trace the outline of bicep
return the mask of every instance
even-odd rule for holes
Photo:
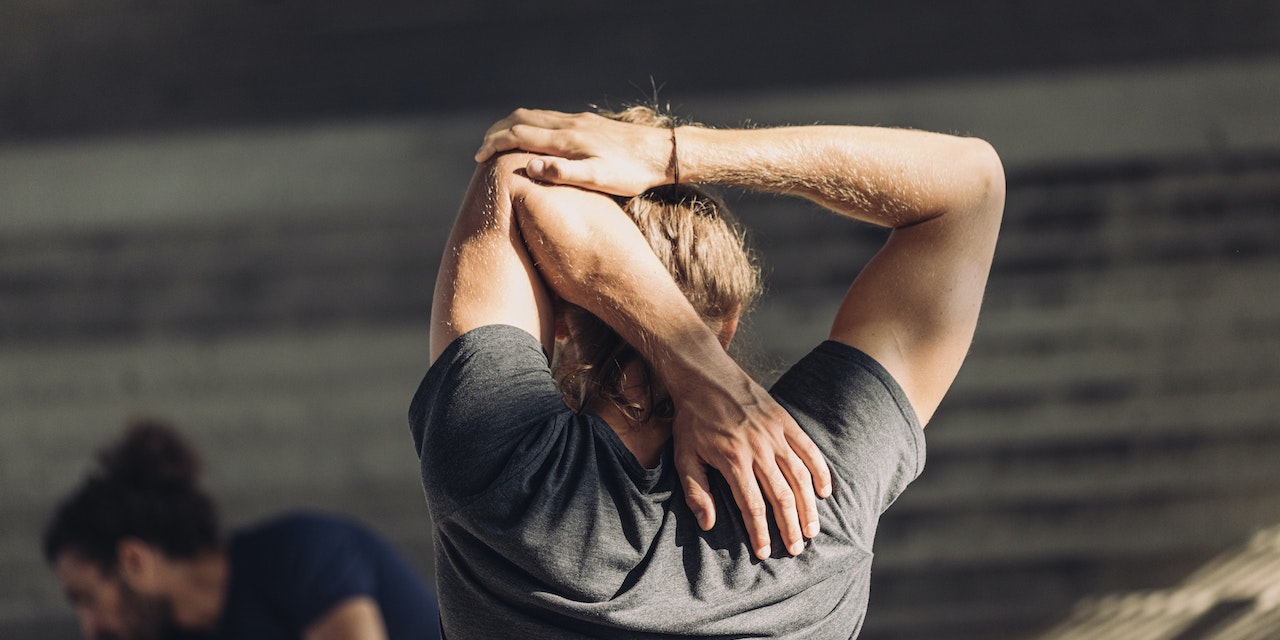
[[[926,424],[954,379],[968,351],[974,333],[993,254],[1003,202],[1003,187],[991,190],[991,196],[970,210],[952,212],[892,232],[888,241],[854,281],[842,303],[832,327],[831,338],[860,349],[880,362],[903,388],[922,424]]]
[[[445,248],[436,281],[431,317],[431,358],[433,362],[454,339],[472,329],[491,324],[506,324],[525,330],[550,348],[553,332],[551,301],[540,276],[528,253],[513,215],[513,200],[518,197],[516,191],[526,180],[515,173],[526,162],[517,154],[510,154],[480,165],[476,171]]]
[[[305,640],[385,640],[387,636],[383,619],[378,605],[372,598],[365,596],[357,596],[340,601],[322,615],[306,629],[303,635]]]

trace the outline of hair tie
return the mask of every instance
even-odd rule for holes
[[[676,131],[677,125],[675,120],[671,119],[670,123],[671,139],[671,146],[672,146],[670,163],[673,169],[673,185],[678,185],[680,182],[680,171],[678,157],[678,151],[676,135]]]

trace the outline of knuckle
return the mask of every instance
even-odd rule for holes
[[[688,471],[692,469],[697,460],[697,455],[681,447],[677,446],[674,453],[674,460],[678,469]]]
[[[810,482],[812,478],[811,474],[806,465],[800,460],[792,458],[788,463],[788,467],[795,478],[802,483]]]
[[[794,511],[796,507],[794,496],[788,493],[789,494],[779,494],[776,498],[778,510],[789,512]]]
[[[715,447],[714,454],[720,459],[731,465],[750,467],[753,462],[753,457],[749,451],[740,448],[728,447]]]
[[[762,502],[751,501],[744,507],[744,513],[749,517],[753,519],[764,518],[767,514],[767,506]]]
[[[754,459],[749,453],[740,451],[733,451],[726,456],[725,459],[730,471],[734,473],[747,473],[754,467]]]
[[[821,451],[813,441],[806,437],[797,439],[795,444],[795,448],[809,458],[820,463],[820,465],[825,466],[825,462],[824,457]]]
[[[793,508],[796,500],[795,495],[786,481],[780,478],[775,478],[770,480],[770,490],[776,502],[781,506],[789,508]]]

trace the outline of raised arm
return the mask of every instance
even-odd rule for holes
[[[599,316],[653,364],[676,404],[678,418],[718,426],[721,433],[750,433],[759,445],[743,455],[708,461],[722,470],[742,510],[754,550],[763,558],[771,553],[764,501],[772,503],[784,544],[792,553],[803,549],[803,535],[817,533],[814,476],[823,496],[830,491],[830,474],[816,447],[781,407],[732,361],[659,262],[637,228],[610,197],[582,189],[541,185],[523,175],[532,156],[509,154],[489,160],[478,169],[447,246],[438,277],[432,313],[431,353],[434,361],[453,339],[476,327],[496,323],[515,325],[540,338],[550,352],[554,333],[551,291]],[[682,464],[681,469],[687,500],[705,530],[714,525],[715,512],[702,464]]]
[[[894,229],[887,243],[853,282],[832,325],[831,338],[859,348],[880,362],[901,384],[923,425],[927,423],[958,371],[972,338],[999,228],[1004,196],[1003,172],[995,152],[981,140],[917,131],[868,127],[820,126],[749,130],[717,130],[683,126],[673,132],[626,124],[592,115],[521,110],[491,128],[477,157],[513,147],[542,154],[526,165],[532,177],[626,195],[637,189],[671,182],[677,162],[683,181],[727,184],[803,196],[840,214]],[[678,156],[673,159],[673,133],[678,142]]]
[[[864,350],[883,365],[903,387],[923,426],[928,422],[958,372],[972,340],[997,237],[1004,201],[1003,172],[995,152],[982,140],[908,130],[861,127],[806,127],[741,131],[719,131],[689,127],[681,129],[682,169],[691,179],[730,184],[804,196],[840,214],[893,229],[885,245],[854,280],[833,322],[830,338]]]
[[[445,248],[436,280],[431,313],[430,350],[432,363],[458,337],[477,327],[492,324],[507,324],[524,330],[540,340],[549,353],[553,345],[554,334],[552,300],[526,249],[513,214],[513,176],[520,168],[510,160],[498,159],[477,168]]]

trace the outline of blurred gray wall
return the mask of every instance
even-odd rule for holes
[[[827,122],[907,126],[982,136],[1000,150],[1010,177],[1005,229],[971,359],[930,427],[928,469],[882,524],[867,638],[1021,638],[1055,621],[1087,593],[1171,585],[1211,555],[1280,520],[1280,400],[1280,117],[1280,23],[1273,3],[1045,3],[1037,13],[1013,2],[907,3],[892,9],[824,4],[709,3],[686,21],[668,20],[683,5],[658,3],[652,13],[564,1],[536,13],[512,2],[398,5],[376,12],[338,3],[105,3],[92,7],[13,1],[1,4],[0,115],[0,573],[0,637],[75,637],[69,610],[39,557],[37,536],[54,502],[80,480],[91,456],[132,415],[155,414],[176,420],[207,455],[208,481],[233,526],[285,508],[313,507],[355,514],[390,537],[430,572],[429,526],[403,414],[426,363],[426,318],[439,250],[471,170],[470,154],[487,124],[518,104],[580,108],[603,97],[641,98],[653,72],[680,113],[717,125]],[[823,338],[842,291],[881,235],[782,198],[733,195],[770,268],[770,295],[749,327],[765,362],[786,363]]]

